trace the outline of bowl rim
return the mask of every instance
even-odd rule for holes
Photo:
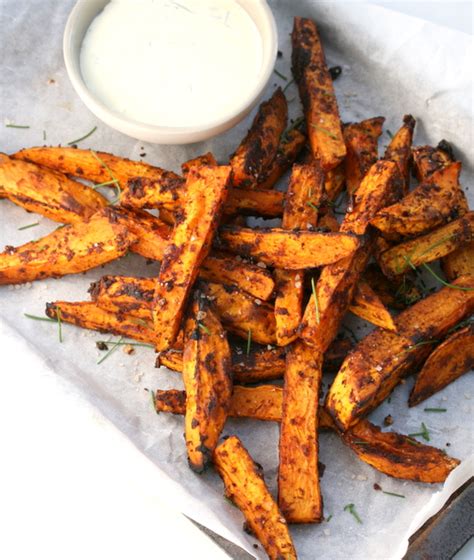
[[[87,87],[81,74],[79,58],[80,49],[74,48],[72,38],[78,19],[89,0],[78,0],[68,16],[63,36],[63,56],[67,72],[74,89],[81,99],[94,114],[111,126],[120,130],[133,128],[138,134],[152,135],[158,133],[171,137],[176,137],[195,134],[215,130],[222,131],[228,122],[235,124],[254,107],[262,94],[272,75],[278,52],[278,36],[276,23],[272,12],[266,0],[253,0],[263,16],[265,31],[268,35],[269,47],[263,50],[262,70],[258,77],[258,81],[252,90],[238,106],[219,118],[200,125],[188,126],[171,126],[150,124],[128,118],[110,108],[97,98]],[[263,39],[261,30],[251,13],[241,4],[241,0],[235,0],[248,14],[255,24],[260,35]],[[103,7],[97,10],[96,16],[108,2],[106,2]]]

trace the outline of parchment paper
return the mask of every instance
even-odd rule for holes
[[[360,3],[326,3],[275,0],[270,3],[276,15],[283,58],[277,60],[276,68],[290,78],[290,33],[293,15],[312,16],[320,25],[329,63],[342,65],[344,71],[335,84],[343,121],[358,120],[378,115],[386,116],[386,130],[396,131],[405,112],[417,117],[416,143],[436,143],[443,137],[452,142],[464,165],[462,178],[472,205],[472,84],[470,71],[471,37],[378,7]],[[252,548],[255,540],[242,532],[242,514],[223,499],[221,480],[211,471],[199,476],[188,470],[184,446],[182,418],[164,414],[155,416],[145,389],[182,387],[179,374],[154,368],[154,351],[138,348],[132,357],[117,351],[99,366],[96,361],[102,356],[93,343],[105,336],[64,325],[64,344],[59,344],[55,325],[28,320],[22,313],[43,314],[45,301],[86,299],[88,284],[104,274],[156,275],[157,265],[147,265],[137,256],[131,255],[87,274],[14,287],[0,287],[0,318],[11,335],[27,339],[29,349],[60,376],[72,384],[80,397],[95,406],[123,432],[163,472],[163,495],[183,512],[259,557],[265,557],[261,549]],[[408,536],[442,505],[451,492],[471,475],[474,446],[472,430],[473,399],[472,372],[427,401],[425,406],[448,408],[447,414],[423,413],[424,405],[408,411],[407,398],[413,380],[397,388],[389,402],[385,402],[371,417],[379,426],[387,414],[394,416],[393,430],[402,433],[418,432],[422,421],[429,427],[432,444],[463,460],[444,485],[432,486],[390,479],[363,463],[331,433],[320,435],[321,461],[327,466],[321,481],[326,516],[332,515],[331,520],[320,525],[291,527],[300,558],[363,559],[400,558],[406,549]],[[146,152],[145,160],[176,171],[182,161],[210,150],[223,162],[235,148],[249,126],[250,117],[228,133],[208,142],[183,147],[155,146],[136,141],[106,127],[84,108],[68,81],[61,54],[62,31],[73,0],[1,0],[1,23],[0,122],[30,125],[30,129],[1,128],[1,150],[10,153],[27,146],[44,144],[43,130],[48,144],[68,143],[98,125],[98,131],[80,146],[101,149],[136,159]],[[239,435],[255,460],[262,464],[271,491],[276,489],[278,426],[271,423],[229,420],[224,433]],[[0,204],[0,245],[18,245],[53,230],[57,225],[2,200]],[[294,86],[288,87],[291,117],[299,116],[301,110]],[[343,508],[353,502],[363,522],[360,526]],[[373,484],[378,482],[384,490],[405,495],[404,500],[374,491]],[[275,75],[269,84],[266,94],[285,82]],[[21,231],[17,228],[38,221],[40,226]],[[384,133],[380,150],[390,141]]]

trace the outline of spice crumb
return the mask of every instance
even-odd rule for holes
[[[388,426],[392,425],[394,421],[392,416],[391,415],[387,415],[384,419],[384,425],[386,426]]]
[[[378,483],[374,483],[373,486],[374,490],[379,491],[383,490],[382,489],[382,488]]]
[[[134,353],[135,351],[135,349],[130,345],[124,345],[123,348],[123,352],[126,354],[130,355]]]

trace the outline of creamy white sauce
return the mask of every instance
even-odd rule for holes
[[[196,126],[217,121],[239,107],[251,93],[256,84],[262,62],[262,47],[260,35],[254,22],[243,8],[233,0],[112,0],[94,20],[88,29],[81,48],[80,61],[82,76],[89,90],[109,108],[139,122],[167,126]]]

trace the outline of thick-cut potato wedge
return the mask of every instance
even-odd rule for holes
[[[87,222],[81,222],[64,226],[37,240],[15,248],[7,246],[4,252],[0,254],[0,285],[24,283],[51,277],[59,277],[69,274],[79,273],[96,267],[116,259],[124,255],[136,240],[135,236],[123,226],[117,223],[114,209],[107,207],[96,214]]]
[[[225,205],[224,210],[225,215],[234,215],[238,214],[251,215],[256,215],[270,218],[279,217],[283,214],[284,198],[284,193],[279,191],[255,189],[254,190],[233,188],[229,192],[228,199]]]
[[[370,465],[379,471],[393,477],[401,479],[427,483],[443,483],[450,472],[461,462],[447,455],[445,452],[434,447],[422,444],[406,436],[391,432],[384,432],[366,420],[361,420],[349,430],[342,434],[343,441],[352,448],[361,460]]]
[[[251,341],[262,344],[276,344],[275,325],[275,317],[273,307],[269,304],[255,299],[241,291],[235,287],[218,284],[209,283],[202,288],[205,294],[214,302],[217,312],[226,329],[233,333]]]
[[[289,230],[300,230],[311,229],[317,225],[319,208],[324,194],[324,175],[319,165],[293,165],[291,178],[286,197],[282,224],[282,228]],[[276,269],[275,273],[276,283],[275,313],[276,321],[276,335],[278,344],[284,346],[295,340],[298,335],[297,331],[302,318],[302,306],[304,291],[304,271]]]
[[[184,217],[175,227],[164,254],[156,284],[153,306],[153,319],[158,335],[157,350],[165,350],[171,346],[177,335],[189,292],[197,276],[199,268],[209,251],[213,236],[219,220],[222,207],[227,195],[227,186],[231,170],[229,166],[209,167],[194,168],[189,172],[186,183],[186,201]]]
[[[61,321],[73,324],[80,327],[105,333],[109,333],[130,338],[142,342],[154,345],[156,341],[156,337],[151,320],[146,321],[126,314],[119,314],[105,310],[94,302],[74,302],[56,301],[46,305],[46,315],[52,318],[57,318],[57,313],[59,309]]]
[[[446,287],[420,301],[401,313],[395,320],[397,332],[389,331],[378,328],[363,339],[347,357],[328,392],[326,406],[339,428],[345,430],[353,425],[385,399],[406,374],[423,361],[432,349],[432,343],[474,311],[474,277],[467,276],[457,279],[454,283],[455,288]]]
[[[155,167],[143,162],[133,161],[103,152],[95,152],[91,150],[57,147],[37,147],[21,150],[11,157],[32,162],[61,172],[69,175],[89,180],[95,183],[102,183],[117,180],[125,196],[129,188],[134,191],[136,199],[142,196],[141,178],[153,181],[154,196],[159,198],[161,205],[172,208],[176,205],[176,201],[180,196],[184,182],[182,178],[172,172]],[[133,181],[134,177],[139,179]]]
[[[376,215],[378,211],[399,199],[403,191],[403,181],[400,172],[396,163],[386,160],[381,160],[372,165],[362,180],[358,189],[354,194],[354,200],[351,211],[346,213],[340,228],[341,232],[363,235],[372,219]]]
[[[351,123],[344,126],[343,133],[347,152],[345,160],[345,172],[346,186],[347,190],[350,195],[354,194],[359,187],[362,180],[373,164],[377,161],[378,153],[378,139],[382,133],[382,129],[385,117],[375,117],[356,123]]]
[[[196,292],[184,327],[183,374],[183,380],[186,392],[185,437],[189,465],[195,472],[202,472],[210,461],[225,423],[230,405],[232,390],[232,383],[230,375],[231,357],[226,334],[216,314],[211,308],[207,299],[200,292]]]
[[[385,152],[385,158],[398,164],[404,183],[404,193],[408,193],[409,184],[410,166],[412,158],[412,154],[411,152],[413,136],[416,120],[410,115],[405,115],[403,119],[403,124],[393,137]]]
[[[425,182],[419,185],[399,202],[382,210],[372,219],[371,224],[377,228],[385,238],[397,240],[401,237],[415,237],[462,215],[465,204],[464,197],[459,185],[460,162],[455,162],[433,173]]]
[[[185,162],[181,165],[182,173],[185,178],[189,172],[193,167],[208,166],[217,166],[218,164],[213,154],[209,152],[192,159]]]
[[[414,167],[414,173],[417,179],[421,182],[425,181],[435,172],[445,167],[454,161],[450,153],[447,152],[438,146],[437,148],[429,146],[417,146],[412,148],[412,155]]]
[[[319,408],[318,429],[333,429],[350,448],[357,454],[358,458],[384,474],[403,480],[412,480],[427,483],[443,482],[451,470],[459,464],[458,460],[448,456],[445,452],[430,446],[422,444],[404,435],[384,431],[364,419],[345,432],[338,432],[331,418],[324,408]],[[254,387],[245,387],[235,386],[228,416],[278,422],[282,421],[283,389],[273,385]],[[156,411],[184,415],[186,404],[186,392],[177,390],[157,391],[155,395]]]
[[[254,257],[267,265],[290,270],[297,270],[321,266],[335,262],[353,253],[359,246],[359,240],[353,235],[337,233],[324,233],[309,231],[288,231],[281,228],[267,228],[255,229],[227,226],[219,229],[219,240],[223,248],[237,254]]]
[[[229,417],[251,418],[266,421],[281,421],[283,396],[283,391],[280,387],[273,385],[261,385],[254,387],[247,387],[234,385],[228,413]],[[186,408],[186,392],[178,390],[172,389],[170,390],[157,390],[155,394],[155,407],[157,412],[167,412],[175,414],[184,415]]]
[[[271,189],[280,178],[290,167],[293,163],[306,142],[306,136],[296,129],[292,129],[283,135],[275,157],[267,169],[264,170],[262,176],[259,180],[257,188],[262,190]]]
[[[276,156],[279,146],[280,138],[286,127],[288,110],[287,101],[282,91],[279,87],[269,100],[261,104],[250,128],[246,136],[230,159],[230,164],[232,168],[232,183],[234,187],[249,188],[256,188],[259,180],[264,178],[264,173]]]
[[[295,80],[298,85],[308,128],[308,136],[313,155],[316,159],[320,160],[322,168],[326,171],[336,168],[346,155],[346,150],[332,78],[327,67],[323,48],[316,25],[312,20],[295,16],[292,34],[292,69]]]
[[[474,239],[474,212],[470,212],[461,218],[453,221],[446,225],[424,235],[397,245],[382,253],[379,258],[379,263],[385,275],[390,277],[401,274],[412,268],[434,261],[450,253]]]
[[[322,498],[319,485],[318,462],[318,406],[322,372],[322,355],[306,345],[301,341],[297,341],[288,351],[284,381],[282,415],[280,427],[278,485],[278,504],[286,520],[291,523],[312,523],[321,521],[323,513]]]
[[[474,368],[474,325],[472,323],[456,332],[450,336],[432,352],[420,371],[417,376],[415,385],[412,390],[409,399],[409,406],[411,407],[416,405],[438,392],[462,375]]]
[[[377,294],[366,281],[360,280],[357,284],[354,292],[352,301],[348,309],[355,315],[379,327],[390,330],[396,330],[395,324],[391,315]]]
[[[231,436],[217,447],[214,453],[214,461],[216,469],[224,483],[226,495],[243,513],[251,530],[259,540],[271,560],[296,560],[297,557],[287,524],[265,483],[262,474],[237,436]]]
[[[61,223],[72,223],[86,220],[96,212],[108,204],[107,200],[93,189],[70,179],[64,174],[30,163],[10,158],[4,154],[0,153],[0,190],[3,196],[30,212],[34,212]]]

